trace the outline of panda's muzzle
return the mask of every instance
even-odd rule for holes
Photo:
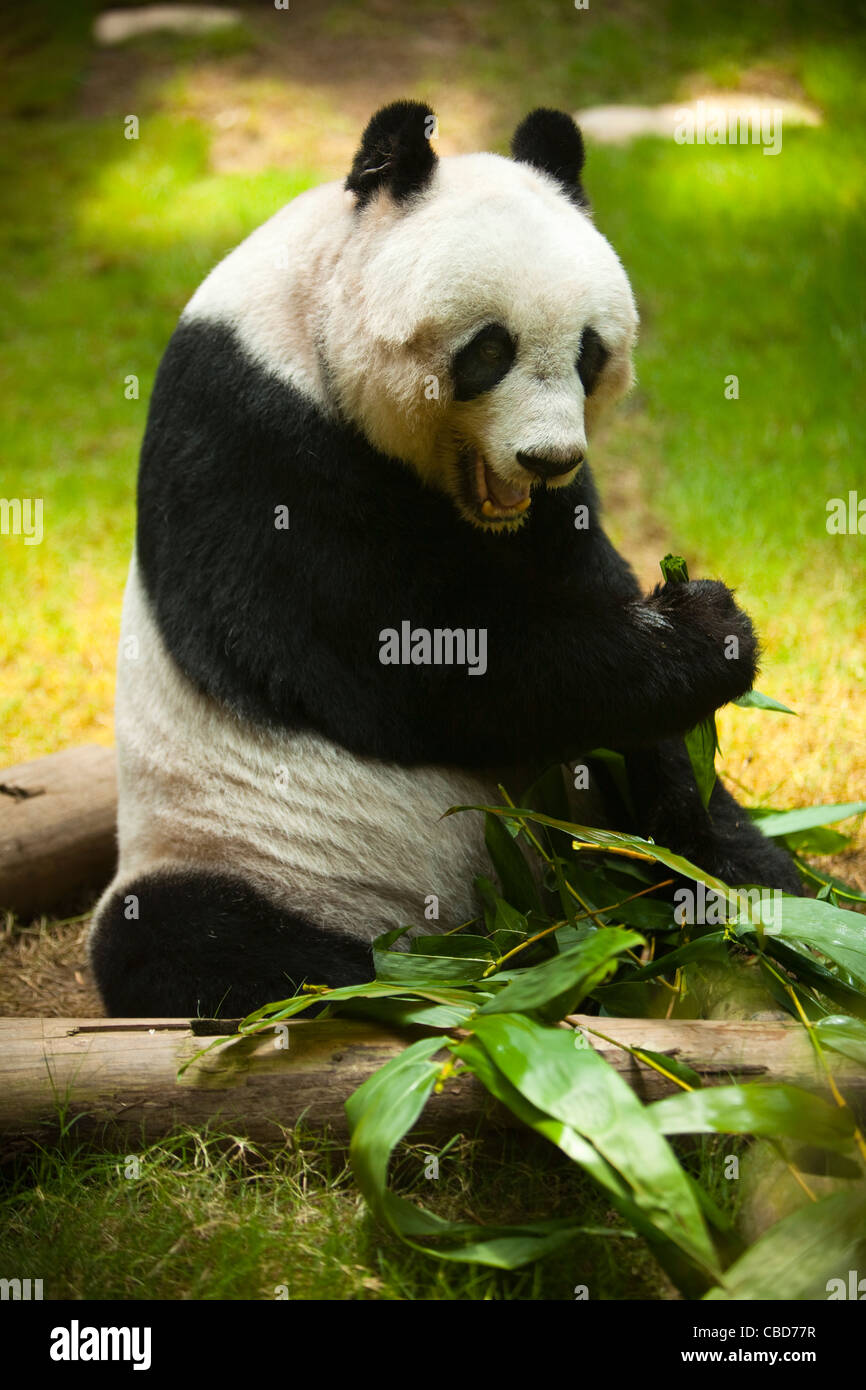
[[[470,446],[462,452],[462,467],[465,499],[475,516],[480,522],[494,525],[520,521],[529,509],[531,502],[531,488],[541,483],[551,487],[567,481],[583,462],[583,453],[533,454],[518,452],[516,458],[523,475],[516,481],[505,479],[493,470],[478,447]]]

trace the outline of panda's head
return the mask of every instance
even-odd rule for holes
[[[463,518],[478,526],[506,531],[520,524],[530,512],[535,487],[562,487],[574,480],[587,451],[587,437],[602,407],[623,394],[632,382],[631,351],[638,322],[633,296],[620,260],[590,220],[580,178],[584,155],[580,131],[562,112],[535,110],[519,125],[512,142],[512,159],[486,153],[437,159],[430,142],[436,122],[425,106],[403,101],[380,110],[366,129],[346,185],[351,203],[351,224],[328,282],[320,327],[319,345],[335,405],[377,448],[411,465],[425,481],[450,495]]]

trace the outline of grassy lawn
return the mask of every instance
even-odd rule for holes
[[[611,238],[631,276],[643,317],[636,393],[594,449],[612,535],[647,578],[666,548],[687,554],[692,573],[724,576],[759,623],[766,654],[760,688],[800,710],[802,719],[731,710],[720,719],[725,771],[754,798],[785,806],[862,797],[866,783],[866,536],[826,534],[826,501],[866,487],[862,377],[866,88],[861,6],[644,1],[580,11],[552,1],[527,8],[513,0],[403,8],[387,0],[360,9],[344,0],[307,15],[248,5],[244,34],[196,43],[153,40],[101,55],[90,46],[88,5],[52,1],[14,16],[1,46],[8,78],[0,95],[0,157],[6,212],[0,231],[0,324],[5,422],[1,495],[44,499],[43,544],[0,536],[0,746],[3,765],[88,740],[111,743],[114,663],[121,598],[133,530],[136,459],[155,370],[180,309],[213,263],[291,196],[348,168],[362,124],[379,103],[400,95],[424,97],[440,112],[443,153],[487,147],[504,151],[516,122],[531,106],[661,102],[720,87],[797,96],[820,109],[821,126],[785,131],[782,154],[769,159],[756,147],[679,146],[659,139],[590,149],[586,180],[600,228]],[[380,1235],[364,1214],[336,1156],[318,1144],[294,1144],[275,1162],[181,1141],[150,1154],[135,1185],[117,1176],[114,1159],[45,1157],[25,1182],[7,1173],[3,1264],[25,1248],[68,1296],[269,1297],[280,1283],[295,1297],[571,1298],[574,1284],[590,1282],[593,1297],[665,1297],[665,1287],[644,1246],[616,1235],[588,1238],[587,1251],[511,1276],[430,1264]],[[505,1195],[512,1216],[584,1203],[590,1227],[607,1222],[604,1204],[548,1160],[477,1158],[469,1144],[446,1162],[434,1209],[490,1217]],[[123,118],[139,115],[140,140],[124,140]],[[724,398],[727,375],[739,377],[739,400]],[[139,379],[138,399],[124,395],[131,375]]]
[[[203,1299],[574,1299],[576,1286],[586,1285],[590,1298],[664,1299],[677,1296],[642,1242],[622,1232],[622,1220],[575,1167],[532,1138],[462,1139],[441,1156],[438,1178],[426,1177],[436,1147],[403,1144],[396,1166],[396,1187],[448,1219],[486,1221],[531,1219],[579,1209],[588,1230],[579,1246],[514,1273],[432,1259],[412,1251],[373,1221],[354,1185],[340,1148],[297,1130],[281,1150],[264,1154],[225,1135],[182,1134],[133,1154],[76,1149],[73,1134],[58,1151],[45,1152],[32,1164],[6,1167],[0,1189],[0,1265],[44,1280],[44,1298]],[[724,1157],[734,1141],[718,1139],[697,1146],[689,1161],[717,1173],[715,1199],[732,1211],[738,1184],[723,1181]]]

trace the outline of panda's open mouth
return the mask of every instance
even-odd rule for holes
[[[492,524],[517,520],[525,514],[531,503],[530,490],[530,480],[517,484],[508,482],[497,475],[490,467],[480,450],[473,448],[466,455],[466,469],[471,487],[473,510],[480,521]]]

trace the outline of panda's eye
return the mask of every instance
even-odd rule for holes
[[[456,401],[468,401],[490,390],[502,380],[511,368],[516,356],[516,342],[502,324],[490,324],[481,329],[472,340],[458,351],[453,359],[454,397]]]
[[[610,355],[597,331],[588,325],[582,332],[579,352],[576,362],[576,369],[587,397],[591,394]]]
[[[504,346],[500,342],[493,340],[486,340],[479,346],[479,356],[485,362],[496,364],[502,361],[505,355],[505,351]]]

